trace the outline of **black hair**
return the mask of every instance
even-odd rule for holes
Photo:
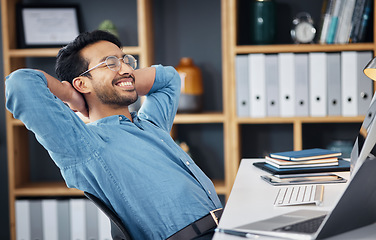
[[[56,60],[55,71],[60,81],[67,81],[71,83],[74,78],[78,76],[83,72],[87,70],[89,63],[80,55],[80,51],[87,46],[95,43],[101,41],[108,41],[115,44],[120,48],[122,46],[120,40],[112,34],[106,31],[96,30],[95,31],[82,33],[78,36],[74,40],[64,47],[60,49],[57,55]]]

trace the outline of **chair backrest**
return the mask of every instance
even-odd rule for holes
[[[129,240],[133,239],[131,238],[129,233],[125,226],[123,224],[121,220],[115,212],[111,209],[101,200],[95,196],[87,192],[84,192],[84,195],[90,200],[110,219],[111,225],[111,233],[113,240]]]

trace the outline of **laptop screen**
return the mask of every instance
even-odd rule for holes
[[[376,156],[376,149],[375,145],[376,141],[376,126],[375,122],[376,122],[375,118],[376,112],[376,94],[375,94],[368,109],[364,120],[362,124],[351,153],[351,175],[353,175],[353,172],[360,167],[361,164],[369,157]]]

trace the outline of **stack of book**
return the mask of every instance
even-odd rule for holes
[[[290,151],[284,152],[272,153],[265,157],[265,163],[270,165],[279,169],[284,168],[301,168],[318,167],[335,166],[339,165],[338,159],[341,155],[341,152],[334,151],[326,149],[315,148],[313,149],[309,149],[298,151]]]

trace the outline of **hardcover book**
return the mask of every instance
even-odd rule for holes
[[[325,166],[338,165],[338,158],[336,157],[317,159],[312,160],[294,161],[284,160],[272,158],[271,158],[267,156],[265,158],[265,162],[273,166],[280,168],[304,167]]]
[[[338,160],[338,165],[332,166],[311,167],[297,168],[277,168],[268,164],[264,162],[257,162],[253,163],[253,165],[263,170],[273,174],[289,174],[308,173],[312,173],[329,172],[333,172],[350,171],[350,162],[345,160]]]
[[[326,149],[315,148],[313,149],[308,149],[297,151],[289,151],[283,152],[271,153],[269,156],[272,158],[281,159],[285,160],[296,161],[309,160],[326,158],[333,157],[338,157],[342,155],[342,153],[337,151],[334,151]]]

